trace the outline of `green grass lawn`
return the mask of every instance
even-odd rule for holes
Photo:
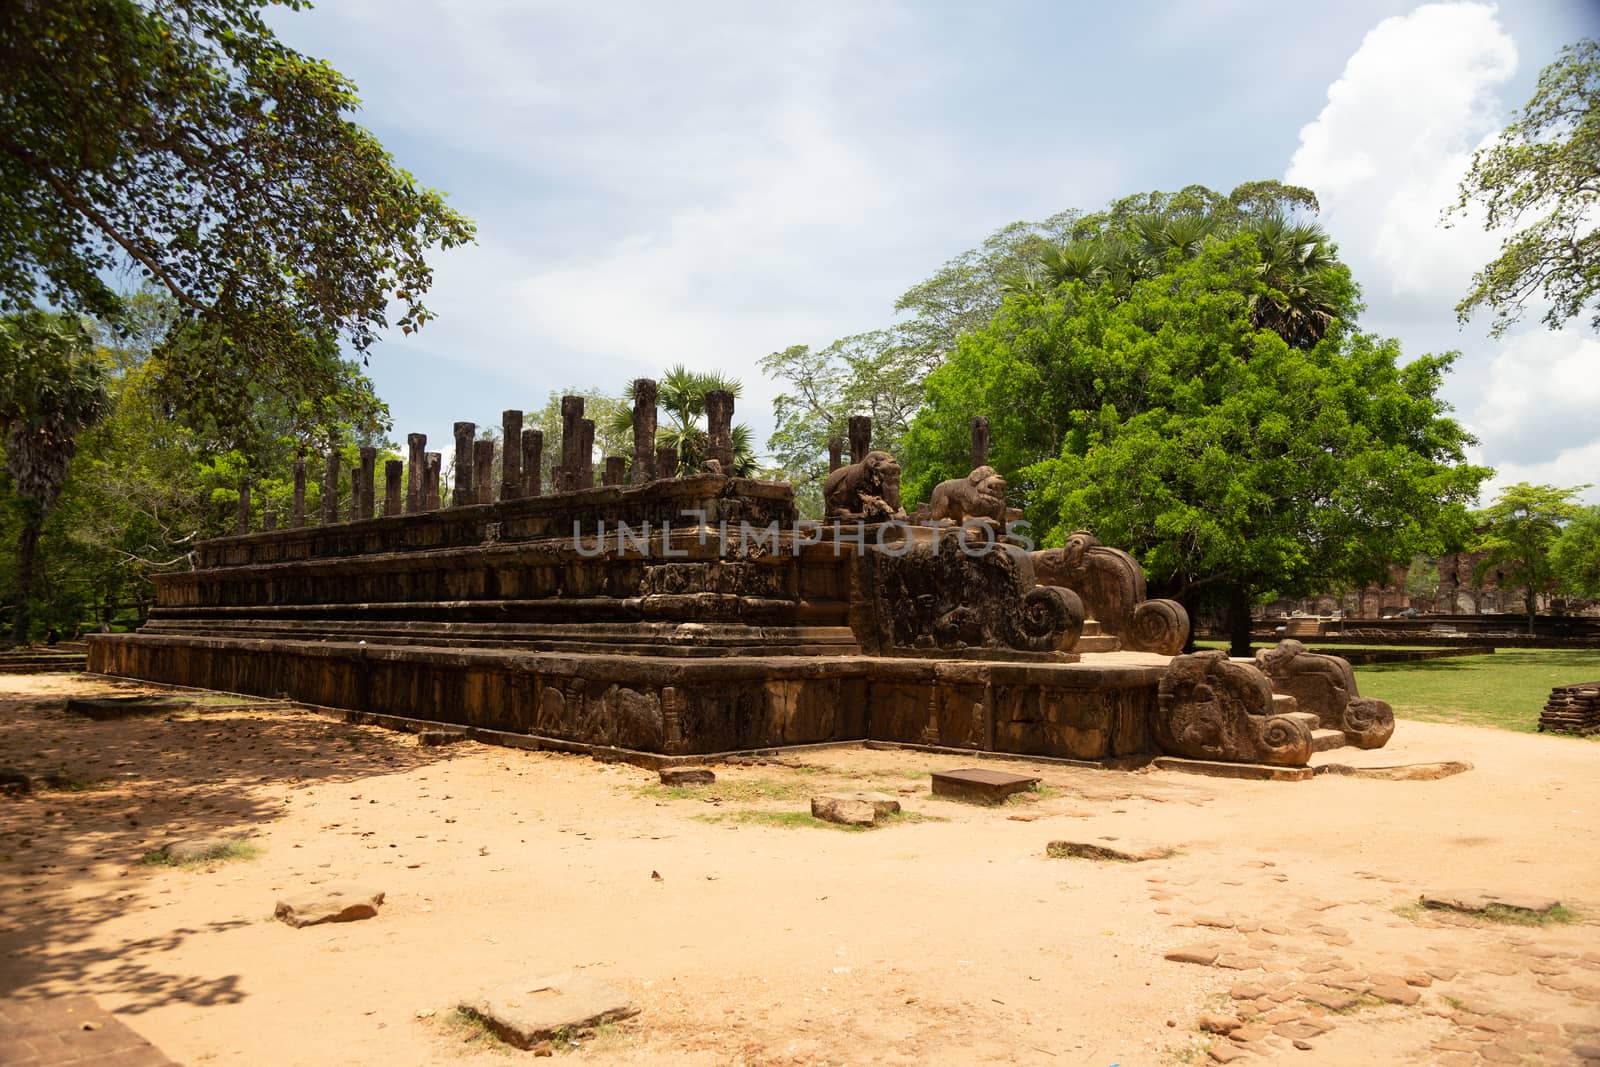
[[[1355,667],[1360,694],[1388,701],[1398,717],[1429,721],[1483,725],[1528,732],[1536,730],[1539,715],[1553,686],[1600,681],[1600,650],[1509,649],[1490,655],[1451,657],[1424,661]]]

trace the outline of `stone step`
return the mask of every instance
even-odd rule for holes
[[[1102,635],[1102,629],[1101,625],[1097,620],[1091,619],[1086,619],[1083,628],[1081,636],[1086,637],[1096,637]]]
[[[1114,635],[1097,635],[1095,636],[1081,636],[1072,647],[1071,651],[1079,653],[1104,652],[1112,652],[1120,650],[1120,640]]]
[[[1312,731],[1312,752],[1322,752],[1343,747],[1346,743],[1345,735],[1340,730],[1319,728]]]

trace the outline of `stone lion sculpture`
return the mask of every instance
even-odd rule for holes
[[[975,469],[966,477],[947,480],[939,483],[932,492],[926,516],[931,520],[947,520],[958,524],[970,518],[990,519],[998,523],[1004,523],[1006,516],[1006,480],[992,467],[985,465]]]
[[[880,522],[906,518],[900,500],[901,468],[893,456],[884,451],[869,451],[860,462],[841,467],[830,474],[823,486],[827,518],[845,517],[862,519],[868,522]]]

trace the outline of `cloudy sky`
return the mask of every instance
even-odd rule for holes
[[[393,337],[376,347],[370,370],[394,414],[396,436],[422,430],[442,452],[455,419],[497,425],[504,407],[540,408],[552,389],[613,388],[677,362],[738,373],[746,383],[738,414],[766,438],[777,384],[763,379],[754,362],[771,351],[887,325],[897,295],[1002,225],[1141,191],[1279,177],[1317,190],[1327,226],[1366,292],[1365,329],[1400,338],[1407,354],[1459,349],[1464,355],[1446,393],[1482,443],[1476,455],[1508,481],[1600,482],[1600,340],[1583,324],[1558,334],[1533,325],[1495,342],[1484,320],[1459,328],[1452,307],[1498,244],[1470,219],[1444,229],[1437,221],[1469,159],[1530,96],[1538,73],[1565,43],[1600,34],[1600,6],[1592,0],[1523,0],[1502,4],[1199,0],[1111,5],[874,3],[530,3],[519,0],[325,0],[313,11],[277,15],[280,36],[354,78],[366,103],[361,119],[423,183],[444,190],[479,226],[478,244],[439,256],[430,306],[440,317],[414,338]]]

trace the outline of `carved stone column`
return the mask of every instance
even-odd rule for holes
[[[579,420],[579,441],[576,456],[576,488],[585,489],[594,487],[594,472],[593,451],[595,431],[595,422],[586,418]]]
[[[438,511],[441,506],[442,455],[438,452],[426,452],[424,456],[424,466],[422,500],[422,510],[427,511]]]
[[[988,416],[974,416],[971,421],[972,449],[972,470],[988,465],[990,446],[990,425]]]
[[[425,449],[427,438],[425,434],[413,433],[407,435],[408,455],[405,508],[406,513],[416,513],[424,507],[423,485],[425,460]]]
[[[368,446],[360,449],[361,484],[359,498],[359,519],[369,519],[374,516],[375,500],[376,448]]]
[[[677,448],[669,445],[659,445],[656,449],[656,469],[660,478],[668,479],[677,477],[679,460]]]
[[[520,444],[522,453],[521,466],[523,482],[522,497],[539,497],[542,492],[542,466],[543,432],[538,429],[526,429],[522,431]]]
[[[502,500],[511,500],[522,496],[521,455],[521,442],[523,414],[520,410],[505,410],[502,415],[502,486],[500,495]]]
[[[387,517],[400,515],[403,509],[405,489],[403,487],[405,469],[406,465],[404,461],[396,459],[385,461],[385,491],[383,515]]]
[[[471,422],[455,422],[454,427],[455,453],[453,470],[454,488],[452,499],[452,507],[466,506],[474,503],[473,464],[473,446],[476,435],[476,425]]]
[[[705,404],[707,423],[707,459],[718,461],[723,476],[733,476],[733,448],[731,436],[731,429],[734,406],[734,395],[728,390],[710,390],[705,395]]]
[[[843,439],[837,436],[831,436],[828,441],[829,455],[829,473],[838,470],[843,464],[842,457]]]
[[[495,443],[491,440],[479,440],[474,443],[473,468],[474,499],[476,503],[493,503],[492,481],[495,452]]]
[[[294,465],[294,483],[291,518],[291,527],[297,529],[304,527],[305,523],[306,466],[304,458],[296,458]]]
[[[578,458],[580,454],[584,400],[581,396],[564,395],[561,402],[562,422],[562,439],[561,460],[556,478],[556,491],[569,491],[580,487],[581,479]],[[587,457],[583,460],[586,466],[590,462]]]
[[[617,456],[605,457],[602,479],[602,484],[606,486],[619,486],[624,484],[627,460],[623,457]]]
[[[251,492],[251,478],[248,474],[240,477],[236,524],[236,534],[246,534],[250,532]]]
[[[856,415],[849,418],[848,431],[851,453],[851,464],[860,463],[871,449],[871,417],[863,415]]]
[[[327,457],[322,487],[321,511],[323,524],[338,523],[338,489],[340,470],[340,458],[337,452],[330,452]]]
[[[636,485],[655,480],[655,440],[657,425],[657,384],[655,380],[641,377],[633,382],[633,431],[634,449],[633,464],[629,481]]]

